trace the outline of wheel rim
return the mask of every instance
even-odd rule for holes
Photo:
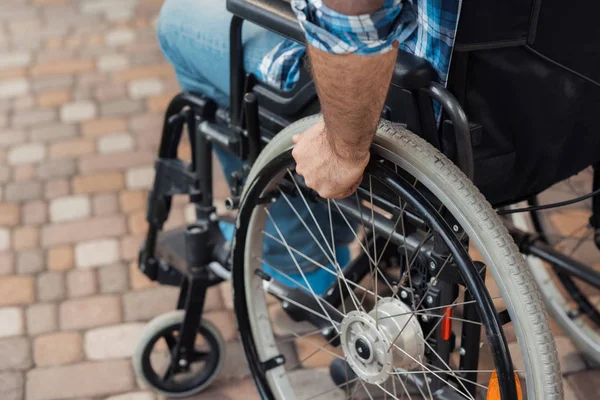
[[[141,364],[145,379],[154,387],[163,392],[175,394],[193,392],[204,386],[213,376],[220,366],[220,346],[218,340],[211,331],[202,325],[198,327],[198,337],[194,349],[195,354],[192,358],[189,371],[183,374],[173,370],[171,355],[176,343],[181,324],[174,323],[157,331],[149,340],[142,354]]]
[[[393,341],[399,338],[391,339],[393,337],[402,335],[386,335],[380,334],[378,329],[373,327],[373,318],[369,319],[367,311],[356,315],[352,314],[350,318],[346,315],[342,321],[341,325],[344,329],[340,333],[342,337],[342,347],[349,349],[357,343],[358,339],[364,339],[364,343],[365,348],[371,350],[375,342],[379,341],[383,342],[387,341],[395,342]],[[247,353],[251,359],[260,355],[263,359],[277,356],[278,352],[276,344],[277,340],[271,329],[267,321],[264,325],[257,323],[251,327],[255,337],[260,336],[260,340],[263,344],[262,348],[258,349],[250,349],[246,348]],[[277,376],[281,377],[284,373],[283,367],[277,367],[274,371],[267,374],[266,378],[261,376],[261,372],[259,367],[255,367],[253,371],[259,384],[259,389],[267,383],[260,380],[269,380],[269,386],[275,388],[275,398],[296,398],[294,397],[290,397],[289,393],[294,391],[292,390],[290,382],[282,379],[276,379]],[[360,376],[362,374],[361,385],[364,387],[362,380],[368,381],[367,383],[373,383],[376,385],[381,385],[380,377],[379,375],[383,369],[379,371],[375,370],[369,372],[367,366],[371,362],[371,358],[369,356],[367,361],[363,364],[364,370],[361,370],[357,357],[355,356],[351,358],[349,363],[356,374]],[[245,256],[246,260],[253,260],[256,262],[257,253],[256,248],[262,249],[262,243],[260,237],[260,232],[250,232],[248,236],[251,238],[249,242],[245,242],[246,251]],[[252,303],[249,306],[250,313],[256,313],[254,321],[269,320],[261,317],[268,316],[267,304],[261,304],[254,301],[254,295],[247,295],[245,301]],[[369,327],[363,332],[358,333],[354,332],[354,341],[345,341],[347,335],[345,329],[355,323],[359,323]],[[248,291],[246,292],[254,291],[258,294],[263,290],[259,278],[247,279],[246,288],[243,289]],[[257,215],[260,213],[253,212],[250,223],[251,226],[262,226],[265,220],[270,217],[268,213],[264,216]],[[438,378],[441,373],[445,373],[456,372],[447,365],[448,371],[437,371],[430,368],[428,369],[425,365],[421,363],[421,366],[430,374]],[[417,357],[423,357],[419,350],[413,353],[408,352],[402,348],[396,349],[411,357],[412,358],[411,362],[419,364]],[[463,379],[456,377],[457,384],[456,385],[455,391],[462,394],[466,398],[471,398],[463,392],[467,391],[461,383]],[[381,304],[389,304],[398,307],[398,305],[391,304],[400,300],[398,296],[392,296],[392,298],[387,299],[383,299]],[[240,279],[234,278],[234,285],[236,285],[236,292],[239,292]],[[386,396],[395,396],[392,392],[380,387]],[[331,316],[327,315],[326,309],[322,311],[321,318],[330,318]],[[397,386],[404,386],[407,384],[407,380],[400,380]],[[416,327],[411,331],[411,335],[418,335],[419,331]],[[346,349],[344,356],[348,358],[351,352]],[[429,386],[417,389],[421,390],[430,390]],[[439,321],[453,319],[453,317],[443,319],[439,317]],[[247,267],[247,273],[256,267]],[[328,350],[324,348],[329,343],[325,343],[325,346],[321,346],[321,350]],[[370,290],[363,288],[363,293],[366,293]],[[423,340],[423,347],[428,344]],[[236,240],[240,239],[244,241],[244,238],[237,237]],[[276,179],[281,177],[281,174],[286,173],[283,171]],[[236,308],[237,306],[237,300],[240,297],[236,296]],[[453,320],[457,321],[461,319],[457,317]],[[405,374],[405,376],[409,377],[409,371]],[[397,366],[394,364],[394,371],[396,371]],[[484,370],[483,372],[492,373],[492,369],[488,372]],[[426,296],[424,296],[422,300],[426,301]],[[235,250],[240,251],[237,245]],[[376,303],[377,301],[377,296],[374,296]],[[373,378],[366,378],[367,376],[373,376]],[[428,379],[423,379],[426,384]],[[246,317],[245,323],[249,323]],[[393,374],[401,375],[399,373],[395,372]],[[363,247],[363,250],[367,251],[368,250]],[[377,280],[375,280],[375,285],[377,285]],[[336,327],[332,321],[332,326]],[[399,398],[398,396],[389,398]],[[235,270],[239,269],[237,265]],[[386,364],[383,361],[381,365]],[[377,309],[382,310],[379,306]],[[409,278],[412,274],[408,274]],[[375,288],[375,292],[377,292],[377,288]],[[458,302],[458,298],[454,302]],[[427,308],[425,308],[425,312],[427,312]],[[255,244],[260,241],[260,244]],[[239,258],[234,256],[234,259]],[[417,305],[417,310],[420,305]],[[359,300],[357,298],[353,301]],[[402,339],[407,339],[403,337]]]

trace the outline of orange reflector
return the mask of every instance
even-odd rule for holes
[[[500,400],[501,398],[497,375],[495,369],[491,375],[488,387],[487,393],[486,400]],[[521,385],[517,374],[515,372],[516,387],[518,398],[518,400],[522,400],[523,396],[522,395]]]
[[[442,318],[441,325],[441,338],[446,341],[450,340],[452,332],[452,319],[451,319],[453,312],[453,308],[451,307],[447,307],[444,311],[444,317]]]

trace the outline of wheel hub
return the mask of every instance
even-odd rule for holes
[[[376,308],[368,313],[357,311],[353,311],[347,314],[341,325],[341,344],[348,363],[356,374],[365,381],[372,384],[380,384],[386,381],[395,368],[412,369],[421,361],[424,355],[424,347],[422,330],[416,318],[410,318],[412,310],[400,300],[392,298],[387,298],[379,301]]]

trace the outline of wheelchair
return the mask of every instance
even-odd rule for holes
[[[430,64],[406,52],[399,55],[380,124],[373,143],[371,160],[357,193],[343,200],[324,200],[308,188],[294,170],[292,137],[320,121],[316,90],[305,67],[293,91],[280,93],[243,72],[241,30],[244,20],[251,21],[291,39],[302,42],[304,37],[287,3],[280,0],[228,0],[231,13],[231,103],[228,109],[219,108],[212,100],[196,93],[182,93],[174,98],[167,109],[156,165],[156,177],[148,199],[149,232],[139,254],[139,269],[152,280],[181,288],[177,310],[155,318],[146,328],[132,359],[137,376],[153,390],[173,398],[197,394],[209,386],[223,365],[224,345],[217,327],[201,317],[207,288],[232,278],[235,314],[246,360],[262,399],[428,398],[433,399],[563,399],[557,352],[537,282],[520,251],[539,248],[514,220],[503,220],[472,183],[474,172],[473,142],[478,140],[481,127],[469,122],[460,102],[444,87],[436,83]],[[231,192],[225,207],[237,211],[233,244],[225,239],[218,224],[224,217],[218,215],[212,193],[212,146],[235,153],[245,165],[228,176]],[[289,207],[298,223],[298,231],[322,249],[323,257],[317,261],[288,244],[269,208],[279,203]],[[196,222],[180,230],[162,232],[174,195],[188,195],[196,210]],[[284,248],[298,273],[294,278],[274,264],[268,266],[296,284],[293,288],[264,271],[263,249],[266,243]],[[353,236],[348,264],[338,264],[332,220],[344,221]],[[336,277],[324,294],[317,295],[302,272],[301,263]],[[177,147],[186,131],[192,148],[190,163],[178,158]],[[165,365],[156,366],[152,356],[161,351],[170,357]],[[444,110],[439,130],[433,100]],[[325,221],[312,214],[315,207],[324,210]],[[310,218],[300,218],[299,207],[309,211]],[[548,244],[545,254],[556,255]]]

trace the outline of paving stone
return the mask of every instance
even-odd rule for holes
[[[49,207],[50,215],[50,221],[53,222],[67,221],[84,218],[91,215],[91,202],[88,196],[79,195],[75,196],[63,197],[52,200]]]
[[[140,338],[141,333],[145,326],[143,323],[130,323],[115,326],[98,328],[86,332],[84,342],[84,346],[86,358],[90,360],[103,360],[117,358],[127,358],[131,357]]]
[[[123,174],[120,172],[108,172],[104,173],[100,173],[89,175],[82,175],[76,176],[73,180],[73,191],[78,194],[100,193],[121,190],[125,185],[125,180]]]
[[[13,99],[13,106],[14,110],[18,111],[25,110],[29,110],[33,108],[36,104],[36,100],[34,96],[29,94],[25,95],[22,95],[17,97]]]
[[[24,328],[23,313],[21,309],[17,307],[6,307],[4,308],[0,308],[0,321],[3,321],[0,325],[0,337],[4,337],[20,335],[24,333]],[[8,368],[1,368],[4,364],[2,359],[5,358],[1,355],[6,352],[6,342],[0,340],[0,371]]]
[[[74,260],[73,249],[71,246],[59,246],[48,250],[48,269],[52,271],[64,271],[73,268],[74,264]]]
[[[76,172],[76,165],[74,160],[66,159],[61,160],[54,160],[42,163],[37,168],[37,175],[39,179],[44,180],[48,180],[56,178],[68,177],[74,175]]]
[[[59,272],[47,272],[39,275],[37,279],[37,292],[39,300],[44,301],[60,300],[66,297],[65,283],[63,273]]]
[[[0,81],[0,99],[11,98],[21,95],[25,94],[30,90],[30,85],[26,78],[19,78],[17,79]]]
[[[102,56],[98,60],[98,70],[102,72],[113,72],[123,70],[129,66],[129,62],[128,58],[124,55],[120,54],[110,54]]]
[[[65,222],[44,226],[42,229],[42,247],[48,247],[64,244],[69,244],[103,238],[118,236],[124,234],[126,230],[125,220],[123,216],[116,215],[97,217],[86,220],[82,220]]]
[[[92,270],[72,270],[66,275],[67,289],[69,298],[82,297],[95,294],[97,285],[96,280],[96,273]]]
[[[21,212],[19,204],[4,203],[0,203],[0,227],[11,227],[16,226],[19,222]]]
[[[119,201],[120,207],[122,212],[129,213],[133,211],[141,210],[145,208],[147,204],[147,195],[145,191],[138,190],[134,191],[126,190],[128,191],[122,191],[119,196]]]
[[[60,328],[63,330],[80,329],[86,329],[106,325],[116,324],[120,322],[122,317],[120,300],[118,296],[112,295],[105,295],[101,296],[96,296],[79,299],[70,299],[60,304],[59,309],[59,316]]]
[[[155,398],[154,394],[150,392],[129,392],[131,393],[127,393],[109,397],[105,400],[154,400]]]
[[[222,335],[225,342],[234,341],[238,339],[238,333],[236,321],[233,312],[225,310],[222,311],[218,311],[205,313],[204,312],[203,317],[214,324]]]
[[[144,106],[143,102],[136,100],[123,99],[107,102],[101,104],[101,115],[104,117],[109,117],[122,116],[132,114],[139,112],[143,110]]]
[[[32,79],[32,87],[35,92],[39,92],[43,91],[70,87],[73,83],[73,77],[69,75],[64,76],[56,76],[50,77],[36,78]]]
[[[34,304],[28,307],[26,311],[26,319],[27,333],[31,336],[54,331],[58,329],[57,305],[53,303],[37,303],[39,304]]]
[[[18,67],[25,67],[29,65],[31,61],[31,53],[27,52],[9,52],[0,54],[0,68],[5,69],[3,68]]]
[[[128,360],[114,360],[101,362],[89,362],[51,368],[37,368],[27,372],[26,386],[27,400],[54,400],[75,398],[105,396],[110,394],[119,393],[133,389],[135,385],[132,369]]]
[[[137,259],[140,248],[142,244],[145,239],[145,235],[142,234],[138,235],[129,235],[121,238],[121,260],[129,261]]]
[[[92,200],[93,206],[93,214],[97,216],[110,215],[118,212],[118,204],[117,197],[115,193],[102,193],[94,195]]]
[[[105,36],[105,42],[108,46],[113,47],[119,46],[131,43],[135,40],[135,32],[130,29],[118,29],[107,33]]]
[[[17,272],[20,274],[32,274],[43,271],[44,267],[44,260],[43,253],[41,249],[32,249],[17,253]]]
[[[46,222],[47,216],[47,208],[46,203],[40,200],[36,200],[30,202],[24,203],[22,207],[22,220],[25,225],[37,225]]]
[[[147,99],[147,107],[150,112],[164,112],[167,108],[169,104],[174,97],[174,93],[169,93],[161,95],[152,96]]]
[[[17,228],[13,231],[13,248],[18,251],[27,250],[33,249],[39,245],[39,239],[40,233],[38,228],[24,226]]]
[[[54,108],[62,106],[68,103],[71,99],[71,94],[69,90],[65,89],[55,89],[40,93],[37,97],[37,103],[40,107],[45,108]]]
[[[158,283],[151,280],[139,269],[137,261],[134,261],[129,264],[129,269],[130,285],[133,290],[142,290],[158,286]]]
[[[28,338],[18,337],[1,339],[0,340],[0,371],[13,370],[24,370],[29,368],[32,366],[32,362],[30,354],[30,346]],[[15,322],[2,319],[3,323],[5,321],[12,323]],[[0,330],[4,331],[6,329],[2,326],[0,326]],[[2,309],[0,309],[0,315],[2,315]],[[21,329],[20,334],[22,331],[22,327]]]
[[[150,138],[154,138],[155,142],[159,144],[160,138],[160,134],[156,131],[156,127],[161,127],[164,121],[164,111],[159,113],[147,113],[139,115],[134,116],[130,119],[130,123],[129,123],[131,131],[139,134],[143,133]]]
[[[4,400],[22,400],[24,397],[24,379],[22,373],[10,371],[6,372],[0,373],[0,397]]]
[[[119,134],[115,135],[105,136],[98,139],[98,149],[99,153],[104,154],[116,153],[120,152],[129,151],[133,149],[134,141],[131,135],[127,134]]]
[[[48,124],[43,126],[37,127],[31,130],[30,137],[33,142],[53,142],[58,140],[72,138],[77,135],[77,130],[75,125],[58,124]]]
[[[164,88],[163,82],[158,79],[154,78],[146,78],[130,81],[128,87],[129,96],[134,99],[141,99],[153,96],[159,95],[163,92]]]
[[[13,127],[19,128],[26,127],[32,127],[40,125],[49,123],[56,120],[56,111],[49,109],[43,110],[39,109],[37,110],[32,110],[15,112],[12,116],[11,122]]]
[[[132,190],[141,189],[149,189],[154,182],[155,171],[154,166],[146,166],[142,167],[137,167],[127,170],[126,175],[126,182],[127,188]]]
[[[153,164],[156,156],[153,152],[143,152],[135,151],[137,152],[118,153],[114,154],[90,156],[80,160],[79,163],[79,167],[80,173],[86,175],[96,173],[114,171],[118,171],[136,166]]]
[[[123,297],[124,313],[125,321],[141,321],[148,320],[156,316],[173,310],[176,308],[179,290],[173,287],[161,286],[142,291],[126,293]]]
[[[0,228],[0,251],[3,251],[9,249],[11,243],[10,230],[9,230],[5,228]]]
[[[25,131],[23,130],[17,130],[13,129],[11,130],[3,129],[0,135],[0,148],[7,147],[19,144],[24,142],[26,138]],[[2,117],[5,118],[7,117]]]
[[[45,124],[45,125],[33,128],[30,133],[30,138],[32,142],[51,142],[74,137],[77,135],[76,125],[60,124]]]
[[[30,181],[35,178],[35,169],[33,165],[22,165],[14,167],[13,172],[14,175],[13,180],[16,182],[21,182]]]
[[[250,376],[250,372],[245,361],[243,349],[239,341],[226,343],[225,348],[225,356],[223,368],[219,376],[220,379],[238,379],[248,377]],[[293,360],[288,360],[293,366]]]
[[[72,139],[74,140],[67,140],[54,143],[50,145],[49,156],[51,159],[74,158],[94,153],[96,147],[94,142],[90,140]]]
[[[68,75],[78,73],[83,73],[93,71],[95,68],[95,63],[91,60],[63,60],[61,61],[57,61],[39,64],[32,67],[30,71],[32,77],[37,78],[53,76]]]
[[[125,292],[128,288],[128,279],[127,266],[118,263],[109,266],[98,268],[98,277],[100,285],[100,291],[103,293],[118,293]]]
[[[121,133],[127,129],[127,125],[125,120],[117,118],[103,118],[89,121],[85,121],[82,125],[82,135],[87,136],[94,137],[108,134],[117,133]]]
[[[96,115],[97,112],[95,103],[82,101],[81,102],[71,103],[65,105],[61,107],[60,114],[61,120],[66,123],[80,122],[93,119]]]
[[[34,285],[34,279],[30,276],[11,276],[7,277],[0,277],[0,293],[2,294],[0,297],[0,307],[30,304],[34,301],[35,290]]]
[[[13,253],[5,251],[1,251],[0,254],[0,276],[3,276],[11,274],[14,272],[14,257]]]
[[[0,183],[7,183],[10,179],[10,174],[11,170],[10,167],[6,166],[0,166]]]
[[[146,220],[146,212],[142,210],[133,213],[129,215],[128,221],[129,234],[138,235],[146,233],[148,229],[148,224]],[[171,214],[176,210],[172,210],[170,214]]]
[[[69,181],[65,179],[55,179],[45,183],[44,197],[47,199],[53,199],[58,197],[62,197],[68,195],[70,191]]]
[[[568,379],[569,384],[579,399],[594,399],[599,398],[600,394],[600,383],[597,378],[598,371],[591,370],[572,375]]]
[[[34,341],[33,347],[34,361],[37,366],[51,366],[72,363],[83,359],[82,344],[82,339],[80,334],[76,332],[60,332],[56,333],[45,334],[37,337]]]
[[[119,249],[119,243],[117,239],[98,239],[90,241],[77,243],[75,247],[75,263],[78,268],[87,268],[110,264],[118,261],[120,252]]]
[[[46,150],[43,144],[39,143],[28,143],[30,144],[25,144],[12,148],[8,153],[8,163],[11,165],[19,165],[40,162],[45,158],[46,154]]]
[[[101,86],[96,87],[93,96],[98,100],[102,102],[112,101],[126,98],[127,94],[126,87],[121,83],[114,83],[110,84],[106,84]]]
[[[10,202],[20,202],[39,199],[41,197],[42,189],[41,183],[37,182],[24,182],[22,183],[10,183],[5,186],[4,200]]]
[[[173,68],[169,64],[165,63],[166,64],[157,65],[143,66],[131,68],[115,73],[115,79],[118,81],[128,81],[147,78],[172,78],[174,74]]]

